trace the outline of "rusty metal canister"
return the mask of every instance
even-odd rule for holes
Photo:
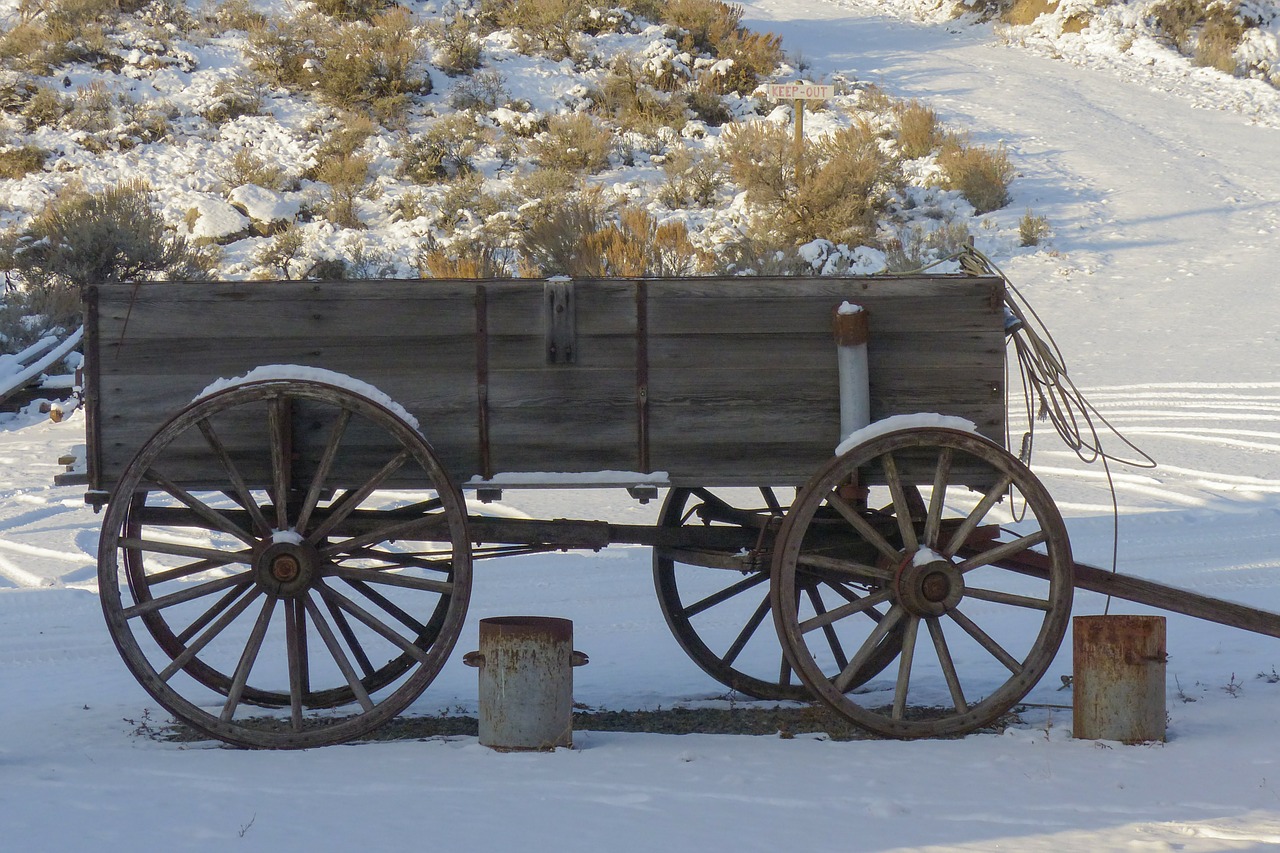
[[[572,650],[572,621],[563,618],[532,616],[510,616],[482,619],[479,624],[479,650],[464,656],[464,662],[479,669],[479,742],[497,750],[547,750],[572,746],[572,666],[586,664],[586,655]]]
[[[1073,733],[1076,738],[1110,740],[1131,743],[1166,740],[1166,619],[1162,616],[1107,615],[1073,617]]]

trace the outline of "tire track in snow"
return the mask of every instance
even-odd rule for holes
[[[1113,464],[1109,474],[1123,511],[1204,507],[1243,502],[1275,502],[1280,492],[1280,383],[1197,383],[1103,385],[1082,392],[1116,430],[1156,460],[1154,470]],[[1033,469],[1049,484],[1062,509],[1074,512],[1109,511],[1107,471],[1100,464],[1086,465],[1057,439],[1050,426],[1037,420]],[[1009,420],[1011,446],[1016,447],[1029,426],[1025,409],[1019,402],[1012,405]],[[1113,435],[1101,432],[1104,450],[1131,458],[1134,453]]]

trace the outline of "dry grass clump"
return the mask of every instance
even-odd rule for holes
[[[529,151],[541,168],[564,171],[596,173],[606,168],[615,146],[612,130],[596,123],[590,115],[579,113],[557,115],[550,118],[547,130],[530,141]]]
[[[567,58],[576,59],[580,57],[579,42],[587,23],[589,8],[585,0],[506,0],[498,6],[496,17],[501,26],[515,31],[520,49],[528,54],[541,54],[558,61]]]
[[[1165,35],[1179,51],[1192,57],[1197,65],[1215,68],[1229,74],[1235,74],[1239,68],[1234,53],[1240,44],[1246,30],[1246,21],[1236,0],[1164,0],[1151,8],[1151,14],[1157,29]]]
[[[896,137],[902,155],[908,159],[916,159],[927,155],[939,147],[944,138],[936,112],[931,108],[915,100],[894,105],[893,113],[897,120]]]
[[[995,149],[970,145],[962,139],[950,138],[943,146],[938,156],[938,162],[943,174],[943,186],[948,189],[960,191],[974,207],[977,213],[985,213],[1005,206],[1009,200],[1008,189],[1014,176],[1014,169],[1008,158],[1006,149],[1002,144]]]
[[[743,8],[716,0],[668,0],[662,11],[662,21],[684,30],[679,43],[683,49],[730,61],[721,65],[715,72],[706,74],[703,83],[719,93],[750,92],[757,84],[761,76],[771,73],[783,59],[781,38],[775,34],[754,32],[741,27]]]
[[[340,157],[328,159],[321,163],[316,172],[316,179],[330,186],[330,195],[325,217],[339,227],[361,229],[365,227],[357,213],[357,203],[369,178],[370,160],[363,155],[352,153]]]
[[[393,7],[367,21],[353,21],[335,25],[332,19],[311,12],[286,20],[274,19],[250,34],[250,59],[253,69],[271,81],[301,93],[314,91],[327,102],[339,108],[372,115],[384,122],[394,122],[402,115],[409,96],[431,92],[430,78],[416,73],[424,50],[424,40],[409,11]]]
[[[802,159],[798,163],[791,128],[776,124],[759,122],[726,130],[723,136],[724,155],[731,177],[745,189],[747,201],[760,225],[789,245],[797,245],[821,237],[837,242],[855,243],[873,240],[877,218],[883,210],[896,175],[891,161],[882,150],[875,130],[865,121],[808,142]]]
[[[1193,58],[1195,64],[1204,67],[1210,67],[1234,76],[1240,67],[1235,52],[1240,45],[1244,35],[1245,28],[1242,22],[1234,16],[1217,15],[1206,20],[1197,38]]]
[[[38,86],[21,107],[25,128],[28,133],[47,126],[78,134],[77,143],[95,153],[113,149],[122,151],[165,138],[169,131],[170,105],[162,102],[139,103],[124,93],[113,93],[102,81],[96,81],[67,95],[49,86]]]
[[[211,29],[217,33],[232,30],[247,32],[261,28],[267,23],[267,16],[253,6],[252,0],[222,0],[206,12],[206,19]]]
[[[211,99],[201,112],[201,116],[212,123],[219,125],[243,116],[261,115],[263,103],[263,89],[258,82],[242,76],[232,78],[221,80],[215,85]]]
[[[7,146],[0,148],[0,179],[16,179],[21,178],[31,173],[41,171],[51,153],[34,145],[27,145]]]
[[[485,232],[484,238],[494,237],[503,238],[510,229],[501,222],[485,229],[486,222],[506,208],[506,199],[500,199],[486,192],[484,177],[478,173],[469,173],[445,184],[445,192],[439,199],[435,225],[446,232],[457,230],[465,224]]]
[[[728,42],[719,46],[717,56],[731,62],[728,68],[712,76],[720,92],[728,93],[737,92],[749,93],[757,86],[761,78],[773,72],[784,58],[781,37],[771,33],[759,33],[740,29]]]
[[[627,205],[613,213],[607,198],[597,190],[576,194],[557,205],[544,207],[531,220],[521,239],[521,274],[537,277],[560,274],[581,277],[685,276],[705,271],[710,260],[691,243],[685,224],[677,222],[660,224],[642,208]]]
[[[45,75],[64,63],[75,61],[88,61],[105,55],[107,47],[107,33],[115,26],[121,11],[131,11],[136,8],[110,0],[55,0],[45,3],[34,0],[21,0],[17,12],[17,23],[0,36],[0,63],[9,68]]]
[[[660,92],[652,78],[634,56],[622,55],[614,60],[600,88],[591,93],[594,112],[612,119],[624,129],[653,134],[660,127],[681,128],[687,121],[684,99]]]
[[[380,14],[395,4],[389,0],[312,0],[317,10],[324,14],[342,21],[360,21],[371,22]]]
[[[467,74],[481,66],[482,46],[471,24],[466,17],[460,13],[448,22],[434,21],[428,24],[428,37],[438,50],[433,59],[434,64],[451,77]]]
[[[449,105],[458,110],[474,110],[486,113],[510,103],[511,96],[506,87],[506,80],[499,71],[490,70],[476,73],[459,81],[449,93]]]
[[[698,156],[684,145],[671,148],[662,164],[665,179],[657,194],[658,201],[675,210],[690,206],[707,207],[711,205],[726,182],[723,163],[714,156]]]
[[[1019,222],[1020,246],[1025,247],[1032,247],[1040,245],[1049,235],[1050,227],[1047,218],[1034,214],[1029,207]]]
[[[585,183],[581,173],[564,169],[538,168],[517,174],[512,180],[513,188],[524,204],[535,204],[542,202],[554,205],[583,189]]]
[[[999,13],[1000,20],[1010,25],[1025,25],[1030,24],[1043,15],[1052,13],[1058,9],[1058,0],[1013,0],[1010,4]]]
[[[21,108],[26,130],[30,132],[45,126],[57,126],[72,109],[72,100],[50,86],[38,86]]]
[[[251,184],[275,191],[281,191],[287,188],[292,182],[281,167],[268,164],[247,147],[242,147],[234,153],[221,172],[220,176],[229,189]]]
[[[454,178],[474,171],[472,158],[483,143],[485,131],[471,114],[459,113],[438,120],[426,133],[408,137],[400,148],[401,173],[415,183],[430,184]]]
[[[886,249],[886,267],[889,272],[902,273],[919,271],[927,264],[956,254],[969,244],[970,234],[966,223],[961,221],[941,222],[935,227],[924,227],[916,225],[906,228],[899,237],[888,242]]]
[[[679,28],[685,32],[680,41],[682,47],[704,53],[715,53],[718,46],[731,38],[741,25],[743,9],[717,0],[667,0],[662,10],[662,20]]]
[[[513,274],[509,258],[510,253],[496,247],[480,245],[469,241],[443,248],[430,238],[420,247],[417,264],[420,276],[424,278],[445,279],[488,279],[511,278]]]
[[[589,237],[586,242],[586,252],[600,256],[603,275],[625,277],[654,276],[690,276],[702,271],[706,263],[705,257],[690,241],[686,226],[679,222],[660,224],[641,207],[624,207],[617,216],[617,220]]]
[[[0,250],[0,263],[10,283],[18,286],[15,296],[27,314],[43,318],[44,327],[28,330],[38,338],[47,329],[79,323],[81,288],[91,283],[129,281],[160,277],[170,280],[195,280],[207,278],[213,266],[213,258],[168,227],[152,205],[152,192],[143,181],[122,183],[95,194],[74,186],[60,192],[21,233],[5,235]]]

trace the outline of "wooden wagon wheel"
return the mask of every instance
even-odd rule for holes
[[[738,507],[729,493],[703,488],[674,488],[668,493],[659,518],[660,527],[675,528],[690,525],[719,525],[744,529],[757,548],[724,550],[655,547],[653,557],[655,586],[662,613],[681,647],[700,668],[721,683],[748,696],[768,700],[807,700],[810,690],[795,679],[791,665],[778,646],[775,633],[761,628],[771,614],[772,596],[768,588],[774,538],[786,511],[770,488],[761,489],[762,503],[753,507]],[[801,566],[796,575],[801,607],[818,613],[853,594],[848,577]],[[901,629],[890,633],[879,655],[863,671],[862,680],[874,676],[897,655],[891,645],[901,637]],[[863,617],[878,621],[882,614],[872,607]]]
[[[910,738],[961,734],[993,722],[1027,693],[1052,662],[1067,626],[1073,593],[1071,553],[1064,524],[1049,495],[1029,469],[994,443],[974,434],[943,428],[914,428],[892,432],[867,441],[829,463],[799,495],[779,535],[773,567],[774,614],[779,636],[799,676],[823,702],[853,722],[885,736]],[[821,615],[798,615],[795,577],[809,567],[871,580],[863,595]],[[883,482],[895,508],[896,536],[852,506],[842,492],[850,481],[869,472]],[[885,635],[900,626],[903,640],[884,681],[867,681],[863,668],[883,654]],[[831,518],[838,519],[847,541],[860,543],[871,554],[861,559],[829,554]],[[1039,547],[1047,554],[1048,578],[1035,578],[1017,570],[1017,557]],[[924,520],[913,520],[907,495],[912,485],[928,491]],[[998,525],[996,506],[1022,516],[1008,534]],[[861,614],[871,607],[887,608],[884,618],[870,628]],[[832,630],[849,655],[836,661],[830,652]],[[959,485],[972,482],[986,484],[978,493]]]
[[[460,632],[469,596],[471,555],[462,499],[422,436],[392,409],[354,391],[319,381],[276,379],[238,385],[194,402],[161,427],[143,446],[119,479],[105,516],[99,548],[99,587],[108,627],[128,667],[159,704],[200,731],[237,745],[272,748],[301,748],[341,742],[367,733],[411,703],[440,671]],[[266,439],[267,448],[230,446],[230,436]],[[194,484],[182,482],[180,472],[192,469],[217,473]],[[355,703],[350,714],[327,713],[326,708]],[[254,706],[288,708],[286,716],[258,711]],[[391,480],[409,490],[385,493]],[[297,452],[310,441],[314,454]]]

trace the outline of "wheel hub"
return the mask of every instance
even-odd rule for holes
[[[922,617],[939,616],[954,608],[963,597],[965,588],[962,575],[953,564],[942,558],[917,561],[918,552],[909,555],[898,569],[895,585],[899,601],[909,613]]]
[[[286,542],[273,542],[267,546],[257,558],[255,566],[255,577],[259,585],[268,592],[279,597],[297,597],[310,588],[318,574],[317,568],[320,564],[320,556],[315,548],[302,543]]]

